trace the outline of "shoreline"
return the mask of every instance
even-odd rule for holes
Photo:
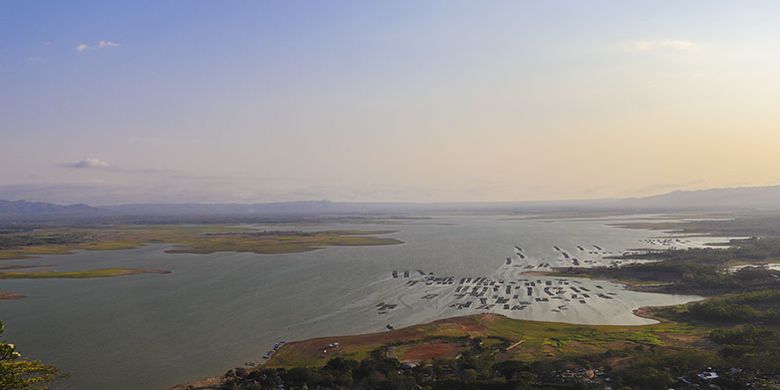
[[[667,305],[659,306],[641,306],[631,311],[634,316],[656,322],[651,324],[623,325],[595,324],[583,324],[555,321],[516,319],[497,313],[491,312],[456,316],[410,325],[405,327],[384,332],[374,332],[362,333],[339,336],[321,336],[288,342],[277,352],[286,353],[289,349],[294,349],[298,346],[316,343],[327,345],[335,342],[344,344],[342,340],[352,338],[381,337],[389,333],[402,332],[423,327],[462,321],[468,319],[476,318],[480,319],[498,317],[517,322],[519,324],[547,324],[560,327],[625,328],[650,329],[654,327],[673,326],[678,323],[657,315],[658,308],[671,307]],[[571,274],[554,269],[553,271],[535,271],[523,272],[523,276],[544,277],[565,277],[584,278],[599,281],[611,282],[620,284],[630,291],[674,295],[696,295],[690,294],[659,291],[652,287],[664,287],[665,283],[646,283],[636,280],[629,280],[611,277],[605,275]],[[217,390],[225,381],[225,375],[208,377],[184,384],[179,384],[169,388],[168,390]],[[289,367],[274,362],[275,353],[268,360],[251,367],[238,366],[232,369],[242,368],[249,370],[263,368]],[[702,298],[695,301],[702,301],[709,298],[697,295]]]
[[[658,328],[658,333],[662,335],[664,327],[676,325],[676,322],[655,315],[657,307],[646,306],[632,310],[633,314],[639,317],[658,321],[654,324],[634,325],[588,325],[559,322],[515,319],[496,313],[484,313],[450,317],[387,331],[362,333],[338,336],[320,336],[286,343],[278,352],[284,355],[299,353],[310,353],[322,345],[341,345],[347,347],[353,345],[367,346],[402,345],[423,343],[445,337],[450,338],[464,337],[469,339],[490,338],[503,338],[490,329],[490,325],[497,321],[505,321],[518,326],[514,328],[521,333],[531,328],[544,328],[547,332],[559,328],[561,333],[565,329],[574,329],[578,332],[584,327],[607,332],[639,330],[648,331]],[[218,390],[225,382],[225,375],[204,378],[191,382],[174,385],[166,390]],[[289,368],[298,366],[289,363],[274,361],[275,354],[263,363],[252,367],[235,367],[229,370],[241,368],[249,370],[263,368]],[[335,353],[332,357],[342,357],[349,354],[345,351]],[[525,344],[525,338],[512,341],[518,345]],[[442,332],[448,336],[432,334],[436,332]]]
[[[26,233],[20,233],[20,237],[7,237],[13,243],[5,246],[0,241],[0,261],[29,259],[45,255],[73,254],[79,251],[92,251],[133,249],[152,243],[167,243],[173,245],[166,252],[173,254],[183,253],[204,254],[223,252],[270,254],[300,253],[318,250],[333,246],[379,246],[405,244],[401,240],[385,236],[398,232],[394,230],[334,230],[304,231],[258,230],[251,227],[197,225],[192,227],[168,226],[115,227],[111,230],[99,231],[93,228],[75,228],[73,235],[67,235],[57,228]],[[42,243],[39,235],[61,235],[63,242],[54,244]]]
[[[458,322],[466,319],[500,317],[523,324],[549,324],[557,326],[564,326],[604,328],[643,328],[647,329],[652,327],[673,325],[678,323],[657,315],[658,309],[671,306],[665,305],[660,306],[641,306],[631,311],[634,316],[654,321],[656,322],[652,324],[628,325],[582,324],[554,321],[516,319],[497,313],[492,312],[466,315],[449,317],[407,326],[387,332],[374,332],[362,333],[339,336],[321,336],[288,342],[279,351],[286,351],[297,346],[319,342],[327,344],[349,338],[371,337],[428,326]],[[683,293],[675,293],[657,290],[651,287],[663,287],[664,283],[642,283],[641,281],[620,279],[603,275],[573,274],[554,270],[552,271],[534,271],[524,272],[523,275],[545,277],[579,277],[599,281],[612,282],[622,284],[629,291],[675,295],[687,295]],[[225,380],[224,375],[207,377],[193,382],[175,385],[167,390],[218,390]],[[262,363],[252,367],[237,366],[232,369],[244,368],[249,370],[259,368],[274,368],[280,366],[273,364],[274,356]],[[701,301],[707,300],[709,297],[699,296]]]
[[[78,279],[101,278],[146,274],[171,274],[170,270],[152,269],[118,268],[107,268],[105,269],[94,269],[79,271],[42,271],[20,272],[0,272],[0,280],[31,279]]]

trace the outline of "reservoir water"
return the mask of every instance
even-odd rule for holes
[[[321,336],[383,331],[388,323],[398,327],[447,317],[492,311],[516,318],[595,324],[642,324],[652,322],[632,315],[632,310],[643,305],[667,305],[691,301],[697,297],[630,292],[613,283],[567,279],[571,286],[584,286],[587,291],[603,290],[610,298],[589,297],[584,303],[572,299],[564,310],[554,311],[560,305],[531,299],[525,310],[504,310],[503,305],[481,310],[458,310],[455,289],[461,277],[483,277],[520,283],[524,273],[546,263],[559,267],[570,261],[561,252],[580,258],[583,266],[612,262],[607,257],[632,249],[649,247],[647,239],[665,235],[657,231],[624,229],[608,225],[616,220],[545,220],[511,218],[504,216],[451,216],[373,224],[339,224],[255,226],[264,229],[331,230],[335,229],[394,230],[389,236],[405,241],[402,245],[371,247],[330,247],[312,252],[278,255],[262,255],[246,253],[166,254],[167,244],[153,244],[130,250],[88,251],[23,260],[3,261],[3,265],[28,264],[61,271],[116,267],[167,269],[173,272],[98,279],[0,280],[0,290],[23,293],[27,298],[0,302],[0,319],[6,323],[5,338],[18,344],[25,355],[55,364],[70,375],[56,388],[77,389],[164,389],[177,384],[220,374],[247,361],[258,362],[274,342]],[[455,277],[455,285],[426,285],[421,273]],[[703,245],[717,239],[688,237],[676,243],[682,247]],[[381,315],[376,307],[379,302],[397,305]],[[409,278],[391,276],[394,271],[411,271]],[[549,278],[533,277],[524,278],[544,285]],[[515,246],[522,248],[522,259]]]

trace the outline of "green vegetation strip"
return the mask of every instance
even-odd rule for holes
[[[194,226],[161,225],[157,226],[119,226],[95,228],[55,228],[6,233],[0,234],[0,260],[26,258],[38,255],[70,253],[77,250],[106,250],[129,249],[148,243],[168,243],[177,245],[169,253],[194,253],[205,254],[219,252],[251,252],[261,254],[273,254],[296,253],[320,249],[330,246],[368,246],[401,244],[403,242],[393,238],[377,236],[394,232],[385,230],[375,231],[343,230],[309,232],[295,231],[261,231],[229,226]]]
[[[98,269],[79,271],[64,272],[56,271],[11,272],[0,272],[0,279],[42,279],[63,278],[72,279],[95,278],[113,277],[149,273],[158,273],[156,274],[170,273],[170,271],[160,270],[153,270],[126,268],[110,268],[108,269]]]
[[[339,357],[359,360],[367,357],[373,351],[379,348],[390,347],[398,348],[413,345],[417,346],[445,341],[454,342],[459,339],[487,338],[497,340],[505,347],[524,339],[522,344],[506,353],[505,359],[540,360],[570,358],[617,349],[645,346],[649,347],[666,345],[684,346],[707,335],[708,330],[680,323],[666,322],[654,325],[636,326],[587,325],[518,320],[494,314],[486,314],[446,319],[387,332],[363,335],[318,338],[287,344],[271,357],[265,366],[289,368],[305,366],[320,367],[333,357]],[[326,346],[337,342],[341,346],[336,350],[327,350]]]

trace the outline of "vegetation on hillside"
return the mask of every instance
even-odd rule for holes
[[[58,374],[58,370],[54,367],[38,361],[25,359],[17,349],[15,345],[0,339],[0,389],[12,389],[16,390],[39,389],[46,389],[54,380]],[[4,329],[2,322],[0,322],[0,338]]]
[[[283,387],[287,389],[536,389],[590,389],[613,388],[627,389],[702,388],[717,386],[724,388],[772,388],[776,383],[772,375],[766,375],[770,367],[745,359],[737,360],[725,357],[714,347],[703,348],[696,342],[669,344],[617,343],[600,350],[584,350],[575,355],[561,355],[544,358],[524,358],[507,352],[508,343],[497,341],[490,336],[461,339],[458,355],[417,361],[404,360],[393,354],[393,346],[380,347],[370,351],[364,358],[356,359],[335,356],[321,364],[279,367],[237,368],[225,374],[220,389],[275,389]],[[746,343],[741,336],[732,336],[735,340],[723,340],[724,343]],[[717,379],[702,377],[709,372],[717,372]],[[514,326],[522,327],[527,322],[517,321]]]
[[[699,248],[680,250],[671,250],[635,255],[624,256],[623,259],[654,259],[658,261],[629,264],[618,267],[571,268],[556,270],[561,275],[600,278],[642,283],[642,290],[659,292],[710,295],[777,288],[780,280],[780,272],[759,266],[749,266],[734,271],[735,264],[757,264],[780,260],[780,238],[771,237],[732,241],[733,247],[717,248]]]

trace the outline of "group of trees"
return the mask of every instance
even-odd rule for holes
[[[684,320],[693,320],[707,322],[748,323],[763,323],[771,325],[780,325],[780,289],[769,289],[736,294],[724,297],[714,298],[698,303],[691,304],[686,311],[684,311],[679,319]]]
[[[682,250],[670,250],[622,256],[626,259],[654,259],[659,261],[628,264],[618,267],[573,268],[567,272],[574,275],[587,275],[597,278],[607,278],[661,282],[662,286],[653,287],[655,291],[675,293],[692,293],[704,295],[714,295],[733,292],[739,292],[780,287],[780,272],[760,267],[745,267],[735,272],[729,269],[734,259],[746,262],[780,258],[780,238],[772,237],[763,237],[744,240],[735,240],[732,247],[722,248],[694,248]]]
[[[25,247],[29,246],[46,245],[58,245],[77,244],[89,241],[93,238],[88,234],[84,232],[74,231],[58,231],[32,231],[18,232],[12,231],[6,232],[0,231],[0,249],[8,249]]]
[[[226,373],[224,388],[234,390],[275,389],[282,385],[289,389],[311,389],[318,388],[341,389],[459,389],[522,389],[529,388],[538,381],[536,375],[526,363],[507,361],[499,363],[483,361],[481,357],[469,356],[456,360],[435,360],[430,364],[412,367],[402,365],[397,359],[387,357],[383,350],[377,350],[365,359],[359,361],[340,358],[331,359],[326,365],[320,368],[304,367],[285,369],[262,368],[258,369],[235,369]]]
[[[765,377],[780,375],[780,333],[777,328],[780,323],[780,289],[770,289],[725,295],[689,305],[683,310],[668,310],[661,313],[680,321],[705,323],[717,327],[707,336],[716,346],[719,362],[713,361],[712,365],[718,364],[733,371],[728,379],[733,382],[726,383],[726,387],[738,383],[760,383]]]
[[[366,365],[373,366],[375,361],[370,358],[362,361],[347,361],[346,366],[355,366],[353,370],[339,371],[330,366],[320,369],[303,367],[299,367],[288,370],[282,369],[264,369],[246,372],[235,371],[228,374],[225,389],[276,389],[282,384],[291,389],[312,389],[317,388],[340,389],[442,389],[530,389],[536,382],[536,376],[527,370],[518,374],[501,371],[510,377],[498,376],[491,378],[481,378],[475,369],[448,372],[450,375],[438,377],[444,373],[436,371],[436,365],[429,365],[407,369],[403,369],[397,360],[384,370],[381,366],[368,368]],[[330,361],[329,366],[334,364]]]
[[[773,329],[747,326],[713,331],[709,338],[721,348],[698,349],[656,345],[650,346],[638,345],[634,348],[611,350],[601,353],[561,359],[543,359],[526,362],[499,358],[504,344],[497,344],[487,348],[480,338],[463,340],[463,349],[456,359],[437,359],[412,368],[389,356],[386,347],[375,350],[366,358],[360,361],[334,357],[322,367],[234,369],[226,373],[224,388],[230,390],[291,389],[391,389],[395,390],[450,389],[599,389],[607,386],[618,389],[706,388],[715,385],[725,388],[772,388],[771,378],[767,379],[766,373],[779,372],[772,366],[780,364],[776,354],[779,337]],[[703,379],[698,375],[712,367],[719,371],[719,379]],[[759,362],[757,357],[769,361]]]
[[[780,237],[769,236],[759,237],[755,237],[747,239],[739,239],[731,240],[728,247],[717,248],[711,247],[656,251],[647,253],[634,254],[625,256],[625,258],[634,259],[654,259],[682,261],[689,263],[719,265],[733,259],[752,260],[759,260],[776,258],[780,257]]]
[[[330,359],[323,367],[297,367],[289,369],[260,368],[256,369],[234,369],[226,374],[224,388],[233,390],[258,389],[275,389],[282,385],[288,389],[407,389],[411,390],[424,389],[526,389],[539,388],[540,383],[546,383],[559,388],[591,388],[580,378],[567,377],[561,374],[569,365],[563,361],[537,361],[528,363],[520,361],[497,359],[496,352],[505,350],[507,343],[492,343],[487,347],[482,338],[459,338],[462,349],[457,359],[435,359],[420,365],[406,365],[389,356],[386,347],[371,352],[367,358],[360,361],[341,358]]]
[[[629,390],[706,387],[717,384],[721,388],[771,388],[772,383],[761,376],[762,370],[769,369],[770,362],[762,363],[764,367],[730,365],[750,363],[743,357],[722,356],[723,352],[719,353],[695,349],[643,348],[632,350],[609,351],[603,354],[569,360],[540,361],[529,363],[513,360],[493,361],[495,355],[465,356],[455,360],[438,360],[415,367],[405,367],[398,360],[387,357],[380,349],[361,361],[338,358],[331,359],[324,367],[297,367],[289,369],[260,368],[232,370],[226,374],[223,388],[229,390],[298,389],[385,389],[389,390],[448,389],[560,389],[597,389],[607,387]],[[745,328],[712,336],[725,345],[761,345],[760,339],[766,336],[766,330]],[[601,367],[600,378],[589,380],[584,375],[574,376],[572,372],[583,372],[597,365]],[[698,374],[715,366],[721,375],[716,380],[702,379]],[[616,366],[609,366],[608,361],[621,362]],[[737,370],[725,367],[752,367]]]
[[[711,332],[710,339],[720,346],[719,355],[723,358],[725,363],[732,367],[747,367],[754,371],[775,374],[780,373],[780,333],[775,329],[761,326],[747,325],[730,328],[717,329]]]
[[[24,359],[14,344],[8,343],[0,338],[0,385],[0,389],[7,390],[45,389],[58,376],[58,371],[55,367],[33,360]],[[0,322],[0,336],[1,338],[4,328],[2,322]]]

